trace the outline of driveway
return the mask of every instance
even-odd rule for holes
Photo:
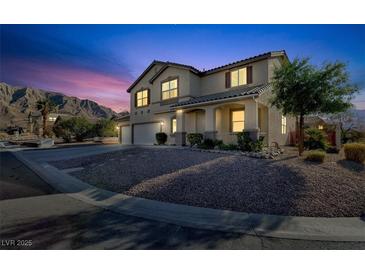
[[[140,249],[365,249],[365,243],[293,240],[252,236],[236,233],[228,233],[199,229],[195,229],[118,214],[75,200],[66,194],[54,192],[46,183],[9,153],[0,153],[1,170],[0,175],[1,184],[0,189],[7,194],[2,196],[0,203],[1,224],[0,231],[0,240],[32,240],[32,246],[7,246],[3,243],[1,249]],[[78,153],[87,153],[87,151],[78,151]],[[33,151],[36,158],[37,151]],[[14,193],[15,188],[18,194]]]

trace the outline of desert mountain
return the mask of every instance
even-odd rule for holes
[[[46,99],[47,98],[53,101],[56,105],[59,113],[81,116],[93,120],[101,118],[110,118],[122,115],[119,113],[115,113],[112,109],[102,106],[91,100],[83,100],[76,97],[72,97],[59,93],[38,89],[27,87],[14,87],[4,83],[0,83],[0,129],[11,125],[26,126],[28,114],[31,112],[37,111],[37,101]]]

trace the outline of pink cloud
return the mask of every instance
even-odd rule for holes
[[[13,80],[37,88],[60,92],[69,96],[75,96],[84,99],[89,99],[95,101],[100,104],[111,108],[116,111],[129,110],[129,95],[126,91],[131,82],[129,79],[124,79],[123,76],[117,77],[89,70],[68,67],[44,63],[19,60],[12,59],[3,66],[3,72]]]

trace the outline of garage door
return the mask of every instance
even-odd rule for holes
[[[128,145],[131,144],[131,131],[130,126],[122,126],[121,129],[121,143],[124,144]]]
[[[158,123],[150,123],[146,124],[134,125],[133,129],[134,131],[134,144],[152,145],[156,143],[156,139],[155,135],[160,131],[160,124]]]

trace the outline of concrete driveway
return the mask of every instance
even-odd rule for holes
[[[47,184],[19,161],[10,153],[0,153],[0,189],[1,193],[0,208],[0,217],[1,221],[0,234],[1,249],[365,249],[365,243],[292,240],[253,236],[237,233],[229,233],[190,228],[113,213],[107,210],[87,204],[55,191]],[[66,158],[71,155],[84,155],[90,152],[90,148],[70,148],[59,150],[29,151],[36,161]],[[17,245],[17,240],[30,240],[31,245]],[[121,147],[98,147],[98,152],[111,149],[121,149]]]

